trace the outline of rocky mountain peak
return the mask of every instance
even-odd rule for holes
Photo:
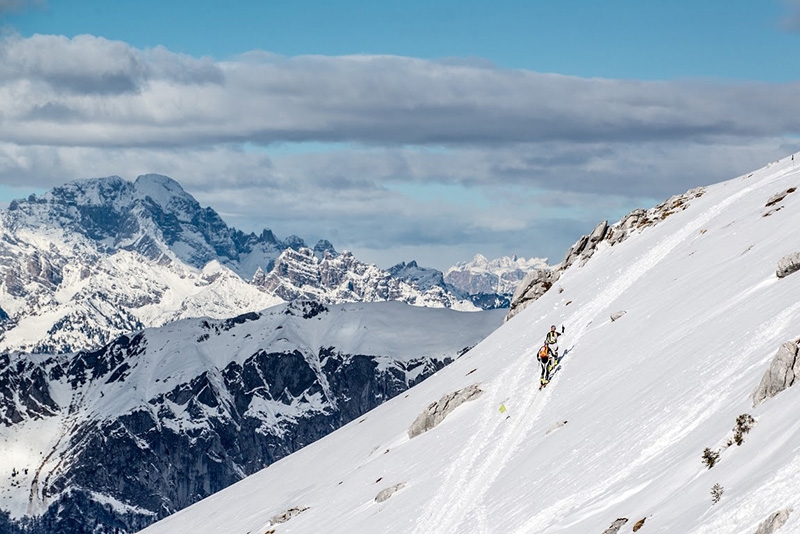
[[[326,258],[326,256],[334,257],[338,256],[338,253],[331,242],[323,239],[318,241],[313,250],[314,254],[317,258],[321,260]]]

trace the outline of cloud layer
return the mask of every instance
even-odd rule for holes
[[[173,176],[201,200],[245,227],[271,226],[279,232],[329,238],[386,262],[394,250],[424,251],[426,246],[451,250],[454,262],[477,252],[556,256],[596,221],[698,185],[731,177],[799,148],[794,140],[800,131],[800,84],[718,83],[707,81],[652,82],[582,78],[499,68],[476,62],[426,60],[392,56],[305,56],[288,58],[257,51],[226,61],[189,57],[161,48],[140,50],[121,42],[86,35],[74,37],[38,35],[28,38],[10,36],[0,41],[0,182],[14,186],[47,187],[68,179],[113,174],[133,178],[137,173],[160,172]]]

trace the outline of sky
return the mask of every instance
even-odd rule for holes
[[[0,0],[0,203],[76,179],[115,175],[128,179],[150,172],[171,176],[203,204],[217,210],[229,224],[250,232],[270,228],[281,238],[295,233],[311,244],[320,238],[382,267],[409,260],[441,269],[479,253],[492,257],[514,254],[560,261],[571,244],[605,218],[613,222],[634,208],[649,207],[687,189],[735,177],[800,149],[800,85],[795,67],[800,46],[800,0],[672,2],[610,1],[359,1],[176,1]]]

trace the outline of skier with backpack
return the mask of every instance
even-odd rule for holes
[[[559,336],[564,334],[565,330],[564,326],[561,327],[561,332],[558,332],[553,324],[546,336],[543,346],[538,350],[538,359],[541,367],[540,384],[540,389],[543,389],[549,382],[551,373],[558,363],[558,340]]]
[[[549,346],[545,343],[538,351],[538,360],[541,368],[540,381],[540,390],[544,388],[550,381],[550,374],[557,362]]]

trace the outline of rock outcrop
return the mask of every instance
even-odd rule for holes
[[[439,424],[454,410],[463,403],[476,399],[483,393],[478,384],[472,384],[472,385],[444,396],[437,401],[431,404],[417,417],[408,430],[408,434],[410,439],[430,430]]]
[[[285,523],[305,511],[309,509],[309,507],[295,507],[288,509],[281,513],[274,516],[270,520],[270,526]]]
[[[627,312],[628,311],[622,310],[621,311],[615,312],[610,315],[610,319],[612,323],[613,322],[619,319],[624,316]]]
[[[594,229],[589,235],[583,236],[570,248],[561,264],[561,270],[565,270],[578,260],[587,261],[594,253],[598,245],[608,233],[608,222],[604,220],[594,228]]]
[[[524,309],[529,303],[538,299],[552,287],[557,281],[561,274],[561,270],[539,269],[528,274],[519,285],[513,297],[509,312],[506,317],[506,321],[512,318]]]
[[[605,530],[604,530],[602,534],[617,534],[622,527],[628,522],[628,518],[618,518]]]
[[[778,193],[769,198],[764,207],[769,207],[774,205],[782,201],[787,195],[796,191],[796,187],[792,187],[784,191]]]
[[[405,487],[405,483],[400,483],[384,489],[379,492],[374,499],[376,503],[380,503],[384,502],[389,499],[392,495],[401,489]]]
[[[800,252],[795,252],[785,256],[779,260],[776,270],[776,275],[779,279],[785,277],[799,270],[800,270]]]
[[[759,526],[755,533],[756,534],[771,534],[775,532],[785,524],[788,519],[790,514],[794,510],[790,509],[785,509],[773,513],[763,522]]]
[[[562,262],[551,269],[539,269],[526,276],[518,287],[512,299],[506,321],[512,318],[550,289],[560,277],[562,273],[574,265],[583,266],[602,245],[614,246],[622,242],[635,232],[655,225],[664,220],[669,216],[688,207],[690,201],[705,194],[705,188],[694,188],[681,195],[677,195],[648,210],[640,209],[634,210],[613,225],[604,220],[595,227],[591,233],[578,239],[567,252]]]
[[[785,343],[781,346],[759,384],[752,394],[754,406],[757,406],[766,400],[773,397],[795,383],[800,375],[800,359],[798,359],[798,343],[791,341]]]

